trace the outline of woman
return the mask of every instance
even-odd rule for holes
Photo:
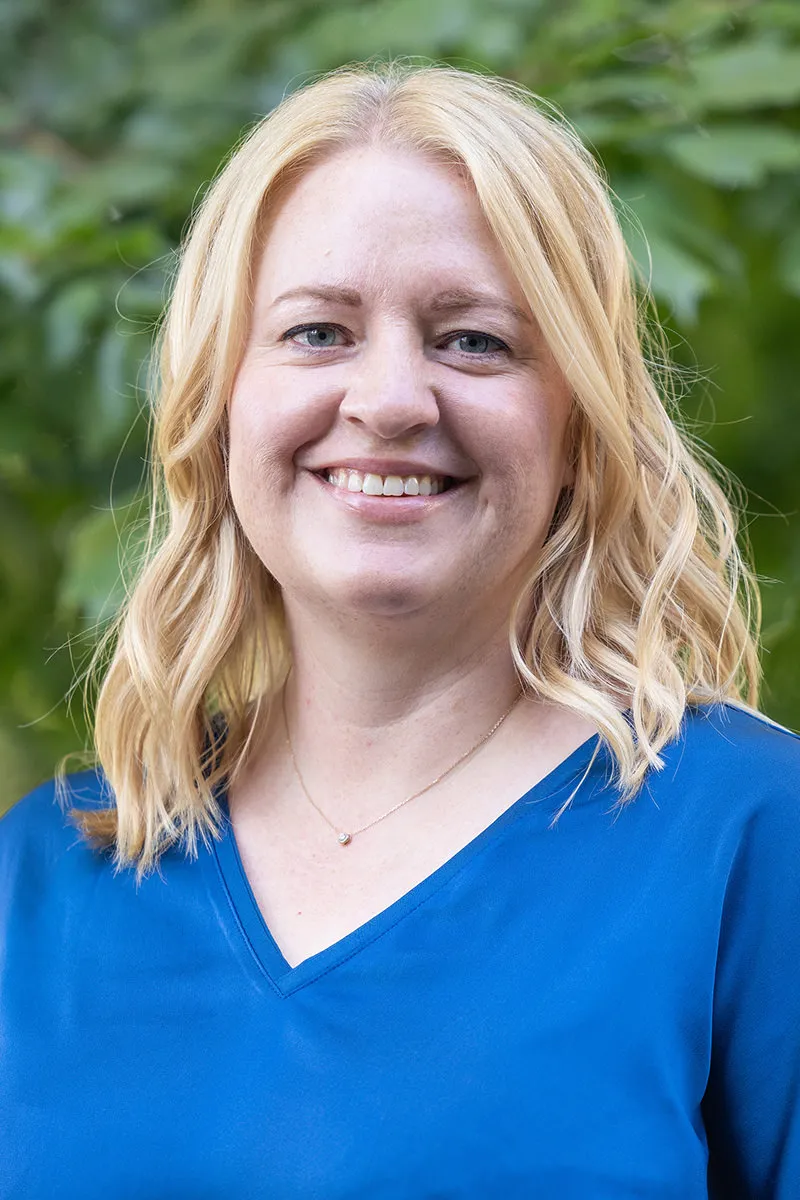
[[[287,99],[234,155],[206,197],[188,239],[163,334],[153,547],[127,606],[96,710],[97,768],[36,790],[2,822],[4,932],[0,1146],[4,1197],[338,1197],[781,1198],[800,1195],[800,879],[799,739],[758,716],[757,591],[736,547],[734,517],[723,492],[671,421],[645,366],[623,242],[597,170],[572,134],[512,85],[451,69],[387,66],[336,71]]]

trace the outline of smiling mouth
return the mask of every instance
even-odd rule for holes
[[[388,497],[433,496],[449,490],[457,485],[460,481],[448,476],[424,475],[383,475],[346,468],[327,468],[315,473],[334,488],[353,493],[362,493],[366,495]]]

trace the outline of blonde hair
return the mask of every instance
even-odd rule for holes
[[[154,866],[165,848],[179,840],[194,855],[198,836],[219,835],[218,784],[237,778],[259,723],[284,681],[290,659],[279,589],[246,540],[232,506],[227,481],[227,404],[248,329],[255,249],[277,189],[335,150],[371,143],[411,148],[457,165],[471,178],[480,204],[572,392],[573,489],[558,504],[551,529],[511,616],[510,640],[517,671],[532,693],[591,719],[613,754],[621,802],[632,800],[663,747],[678,735],[687,705],[728,701],[756,708],[760,675],[757,641],[761,609],[756,581],[738,548],[735,510],[712,472],[731,482],[676,424],[669,389],[663,400],[645,359],[646,338],[623,237],[600,171],[570,127],[528,91],[511,82],[443,66],[396,63],[349,66],[332,72],[291,95],[251,131],[213,183],[193,219],[161,333],[150,540],[137,582],[96,656],[95,673],[110,657],[98,696],[94,730],[95,755],[114,794],[115,808],[71,813],[96,845],[113,846],[116,866],[136,865],[139,877]]]

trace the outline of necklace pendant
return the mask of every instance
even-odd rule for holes
[[[350,843],[352,839],[351,834],[343,832],[338,835],[338,843],[344,846]]]

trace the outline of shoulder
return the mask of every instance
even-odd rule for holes
[[[734,855],[745,845],[769,855],[786,858],[800,854],[800,736],[756,711],[728,703],[687,708],[680,735],[660,753],[665,763],[660,771],[650,773],[645,790],[659,807],[669,810],[679,824],[705,830],[717,850],[726,845]]]
[[[100,770],[89,770],[67,776],[61,780],[49,780],[33,790],[12,806],[0,821],[0,884],[8,886],[11,876],[25,874],[28,878],[40,876],[43,869],[48,869],[68,856],[72,860],[97,853],[89,848],[69,814],[71,809],[99,809],[113,806],[113,793]]]
[[[688,755],[688,765],[695,765],[700,762],[711,763],[725,775],[741,776],[751,782],[755,782],[776,768],[798,766],[800,762],[800,735],[779,724],[760,712],[728,702],[687,708],[680,736],[677,740],[678,756]]]

